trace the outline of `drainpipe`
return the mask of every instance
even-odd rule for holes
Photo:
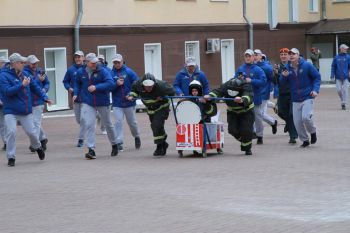
[[[326,0],[322,0],[321,3],[321,10],[322,8],[321,16],[321,20],[326,20],[327,19],[326,12]]]
[[[77,0],[78,4],[78,12],[75,24],[74,31],[74,47],[75,51],[80,50],[80,38],[79,33],[81,20],[83,15],[83,0]]]
[[[246,11],[246,0],[242,0],[243,6],[243,17],[245,21],[246,21],[249,26],[249,45],[250,49],[253,49],[253,25],[249,18],[248,17]]]

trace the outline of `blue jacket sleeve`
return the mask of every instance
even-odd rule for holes
[[[184,93],[182,92],[181,87],[181,80],[182,76],[180,72],[176,75],[175,81],[174,79],[173,86],[175,90],[176,94],[176,95],[180,95]]]
[[[102,69],[100,75],[102,75],[103,81],[104,82],[95,85],[96,89],[96,91],[100,92],[111,91],[114,85],[114,83],[111,74],[107,71],[108,70]]]
[[[74,96],[79,96],[81,91],[81,78],[82,74],[81,72],[77,72],[76,77],[74,80]]]
[[[32,92],[36,95],[42,99],[46,101],[47,99],[48,101],[48,96],[44,93],[38,84],[38,83],[32,80],[31,79],[30,85],[29,83],[30,87],[31,92]]]
[[[65,75],[63,80],[63,84],[66,90],[70,90],[68,89],[72,87],[70,85],[71,77],[70,72],[68,69]]]
[[[257,87],[261,87],[265,85],[267,79],[265,74],[263,70],[260,68],[258,69],[257,70],[257,74],[258,78],[253,78],[251,82],[253,86]]]
[[[335,75],[336,63],[336,57],[334,58],[333,59],[331,67],[331,77],[332,79]]]
[[[0,84],[1,92],[2,92],[4,96],[13,96],[17,94],[21,89],[22,87],[22,83],[20,82],[19,81],[18,85],[13,86],[11,85],[6,77],[0,75]]]
[[[44,87],[46,94],[49,90],[50,86],[50,82],[47,75],[45,75],[45,78],[43,82],[43,89]]]
[[[203,72],[201,72],[201,76],[202,82],[201,81],[203,88],[203,94],[205,95],[209,94],[210,91],[209,82],[207,78]]]

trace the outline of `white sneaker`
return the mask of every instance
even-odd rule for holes
[[[107,135],[107,131],[106,130],[102,130],[104,131],[101,131],[102,136],[103,135]]]

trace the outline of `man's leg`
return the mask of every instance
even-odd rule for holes
[[[252,110],[248,111],[249,112],[239,114],[238,119],[238,124],[239,130],[241,137],[241,150],[246,152],[246,155],[250,155],[252,154],[251,150],[252,146],[252,139],[253,135],[252,126],[254,122],[254,113]]]
[[[6,151],[8,160],[9,159],[15,159],[16,151],[16,139],[17,121],[16,116],[11,114],[7,114],[4,116],[5,132],[5,141],[7,142]]]
[[[110,111],[110,110],[109,106],[102,106],[97,108],[101,118],[101,124],[103,124],[106,128],[107,134],[110,142],[112,146],[111,156],[116,156],[118,155],[119,147],[118,149],[116,134],[115,129],[111,120]]]
[[[115,119],[115,128],[117,144],[123,144],[123,125],[124,113],[123,108],[115,107],[113,107],[113,111]]]
[[[0,108],[0,132],[1,138],[4,144],[3,150],[7,149],[6,148],[5,132],[5,128],[4,117],[3,110],[4,109]]]
[[[81,147],[83,142],[83,141],[85,137],[85,129],[84,125],[81,121],[81,112],[82,104],[80,103],[75,103],[74,101],[73,107],[75,115],[76,121],[79,125],[79,134],[78,138],[81,143],[80,143],[81,145],[77,145]]]
[[[86,104],[82,104],[81,109],[81,124],[83,124],[86,131],[86,144],[88,148],[94,149],[95,147],[95,140],[96,142],[95,133],[96,111],[95,108]]]
[[[37,153],[40,160],[46,159],[45,158],[45,154],[43,149],[39,140],[39,136],[37,132],[35,131],[33,121],[33,115],[31,114],[27,114],[29,115],[17,116],[17,118],[20,122],[23,129],[27,135],[30,139],[31,145]]]
[[[303,142],[309,141],[309,136],[308,138],[307,132],[303,123],[302,116],[302,103],[300,102],[293,102],[293,116],[294,124],[298,134],[300,140]]]
[[[166,141],[167,135],[164,128],[165,120],[168,118],[169,114],[169,110],[167,107],[166,109],[162,109],[157,111],[153,114],[149,116],[151,123],[151,127],[153,134],[154,139],[154,143],[157,144],[157,148],[155,152],[154,153],[155,156],[162,156],[166,154],[166,150],[168,146],[167,142]]]
[[[262,109],[262,105],[257,105],[254,107],[255,121],[255,125],[257,140],[257,144],[263,144],[263,132],[264,128],[263,121]]]
[[[271,116],[267,113],[268,106],[268,102],[267,100],[263,100],[262,107],[263,121],[264,121],[270,125],[271,125],[271,126],[275,124],[276,120],[276,119]]]
[[[343,81],[342,90],[342,94],[343,98],[342,103],[345,107],[346,106],[348,99],[348,89],[349,83],[348,79],[346,79]]]
[[[139,137],[140,137],[140,134],[137,121],[136,118],[136,111],[134,105],[133,107],[125,108],[124,111],[126,119],[130,129],[131,133],[134,138]]]
[[[341,104],[343,104],[343,93],[342,88],[343,84],[343,80],[336,79],[336,89],[341,101]]]
[[[302,119],[306,129],[310,134],[312,134],[316,133],[316,128],[314,124],[313,117],[314,100],[312,99],[308,99],[303,102],[302,113]]]

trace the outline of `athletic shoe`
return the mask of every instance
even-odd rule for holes
[[[79,139],[77,145],[77,147],[83,147],[84,141],[83,139]]]
[[[316,133],[317,132],[311,134],[311,144],[315,144],[317,141],[317,137]]]
[[[3,151],[6,151],[7,145],[6,147],[6,143],[5,143],[2,148]]]
[[[9,160],[8,158],[8,167],[14,167],[15,165],[15,159],[14,158],[10,158]]]
[[[115,144],[117,145],[112,145],[112,149],[111,156],[117,156],[118,154],[119,148],[119,144]]]
[[[250,148],[249,150],[247,150],[245,151],[245,155],[252,155],[252,152]]]
[[[33,153],[37,151],[31,146],[29,146],[29,150]]]
[[[85,154],[85,158],[88,159],[92,160],[90,159],[96,159],[96,155],[94,150],[90,148],[89,149],[88,153]]]
[[[277,127],[278,123],[276,119],[275,122],[271,127],[272,127],[272,133],[275,134],[277,133]]]
[[[107,131],[105,130],[101,130],[101,134],[103,135],[107,135]]]
[[[299,147],[305,148],[309,146],[310,144],[310,142],[308,141],[304,141],[302,145]]]
[[[118,143],[117,145],[117,149],[122,152],[123,150],[123,144],[122,143]]]
[[[297,141],[293,138],[292,137],[289,141],[290,144],[295,144],[296,142]]]
[[[284,128],[284,133],[287,133],[289,131],[287,123]]]
[[[163,156],[163,144],[157,144],[156,150],[154,151],[153,155],[156,156]]]
[[[41,146],[44,151],[46,151],[47,147],[48,139],[43,139],[45,140],[41,140]]]
[[[38,148],[36,151],[40,160],[44,160],[45,158],[45,153],[43,149],[42,148]]]
[[[342,109],[342,110],[346,110],[346,105],[344,104],[341,105]]]
[[[166,152],[169,145],[167,142],[164,142],[162,145],[162,154],[160,155],[164,155],[162,156],[166,155]]]
[[[140,149],[141,145],[141,141],[139,137],[135,137],[135,147],[136,149]]]
[[[257,137],[257,144],[262,145],[263,143],[263,137]]]

